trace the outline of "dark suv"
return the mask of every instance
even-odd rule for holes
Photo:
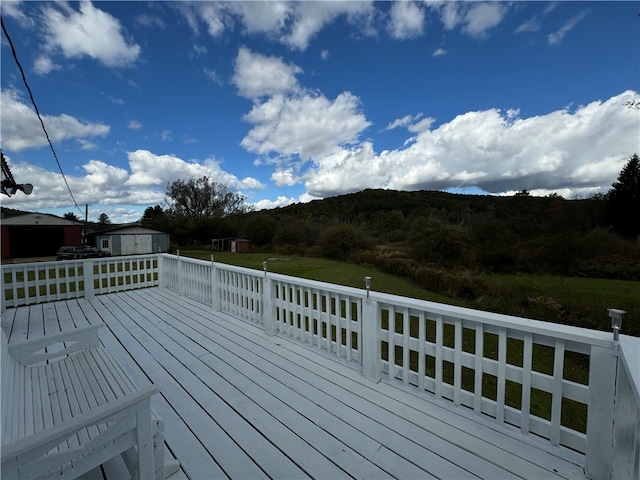
[[[95,258],[107,256],[111,255],[107,252],[103,251],[93,246],[81,245],[79,246],[64,246],[59,249],[56,256],[56,260],[67,260],[78,259]]]

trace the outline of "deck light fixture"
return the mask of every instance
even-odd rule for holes
[[[262,262],[262,266],[266,277],[267,269],[267,262],[266,260]]]
[[[608,308],[607,310],[609,315],[611,319],[611,327],[613,331],[614,341],[616,344],[619,340],[619,331],[620,331],[623,318],[627,311],[618,309]]]
[[[371,281],[372,277],[368,276],[366,276],[365,278],[364,276],[366,291],[367,291],[366,300],[367,298],[367,303],[370,303],[370,291]]]

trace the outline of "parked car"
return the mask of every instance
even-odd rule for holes
[[[61,246],[56,255],[56,260],[67,260],[78,259],[95,258],[107,256],[111,256],[109,252],[103,251],[94,246],[82,245],[77,246]]]

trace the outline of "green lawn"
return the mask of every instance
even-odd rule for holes
[[[268,271],[303,278],[364,289],[364,276],[372,276],[371,290],[443,303],[462,305],[446,297],[420,288],[408,280],[384,273],[372,268],[320,258],[279,256],[274,254],[216,252],[214,257],[215,261],[254,269],[262,270],[262,262],[267,259],[268,265]],[[180,255],[209,260],[211,255],[210,251],[186,250],[180,250]]]

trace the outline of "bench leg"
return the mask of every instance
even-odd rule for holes
[[[151,425],[151,410],[149,400],[138,404],[136,410],[136,427],[137,469],[133,478],[144,480],[154,478],[154,474],[153,437]]]

